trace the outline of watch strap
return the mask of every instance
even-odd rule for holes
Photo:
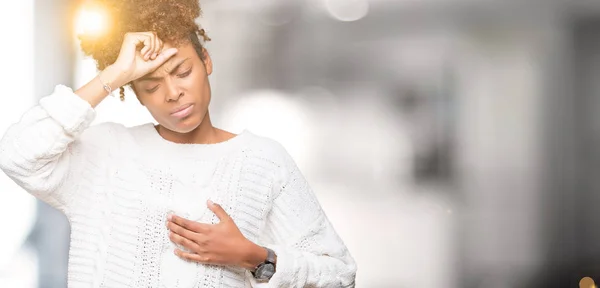
[[[265,248],[267,251],[267,257],[264,263],[268,263],[275,264],[275,252],[272,250],[266,247],[262,247]]]
[[[256,266],[254,270],[250,271],[253,276],[258,279],[263,277],[263,275],[257,275],[257,271],[262,267],[265,265],[273,265],[275,268],[275,261],[276,255],[274,251],[266,247],[262,247],[267,251],[267,257],[264,262],[263,262]]]

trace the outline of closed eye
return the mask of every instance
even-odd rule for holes
[[[192,69],[190,69],[187,71],[177,75],[178,77],[183,78],[184,78],[190,75],[192,71]]]
[[[160,85],[158,85],[152,88],[148,89],[146,89],[147,94],[148,93],[152,93],[158,90],[158,89]]]

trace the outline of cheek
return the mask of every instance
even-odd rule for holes
[[[209,99],[210,97],[210,89],[208,89],[208,84],[207,79],[203,77],[198,76],[196,77],[189,77],[189,79],[185,79],[182,83],[182,87],[185,87],[186,92],[190,94],[196,101],[200,100]]]
[[[205,81],[205,80],[201,73],[192,73],[192,74],[185,78],[181,79],[181,81],[182,85],[189,88],[198,89],[198,88],[203,86]]]
[[[156,95],[157,96],[149,97],[140,97],[140,101],[150,113],[150,114],[156,118],[157,117],[162,117],[162,115],[164,115],[168,113],[166,105],[164,105],[164,101],[159,100],[160,96]]]

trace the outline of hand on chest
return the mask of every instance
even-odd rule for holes
[[[206,204],[207,200],[217,198],[225,191],[220,191],[219,179],[216,175],[217,163],[209,162],[203,162],[182,161],[153,168],[149,165],[142,165],[139,169],[145,175],[141,179],[138,177],[133,177],[141,182],[136,184],[142,187],[142,200],[151,209],[157,211],[161,211],[167,214],[175,214],[188,219],[196,221],[200,221],[208,211]]]

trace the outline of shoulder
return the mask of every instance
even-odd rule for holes
[[[113,122],[105,122],[99,124],[93,125],[89,127],[82,133],[74,144],[75,146],[79,146],[85,150],[92,149],[98,152],[104,150],[117,150],[129,146],[127,143],[132,143],[136,136],[135,136],[141,128],[141,126],[131,127],[127,127],[122,124]]]
[[[251,132],[246,132],[249,139],[246,154],[251,158],[261,162],[261,166],[269,168],[273,174],[278,185],[275,185],[282,187],[292,179],[298,177],[303,178],[302,174],[294,159],[282,143],[272,138],[267,137],[254,134]]]
[[[268,159],[272,161],[279,166],[285,165],[287,162],[292,161],[291,156],[283,145],[278,141],[272,138],[256,134],[252,132],[248,131],[244,131],[244,136],[247,139],[246,144],[247,152],[253,155],[261,158]]]
[[[102,142],[110,142],[115,139],[115,137],[121,136],[128,133],[129,128],[119,123],[110,122],[106,122],[90,126],[88,129],[87,129],[81,134],[80,139],[83,142],[91,141]]]

